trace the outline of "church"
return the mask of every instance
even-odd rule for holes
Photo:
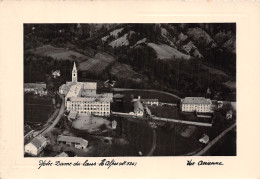
[[[77,70],[75,62],[72,71],[72,81],[69,81],[59,87],[59,90],[60,94],[64,94],[65,96],[65,106],[67,111],[71,111],[75,112],[80,115],[90,115],[105,116],[109,116],[110,114],[110,102],[112,102],[113,97],[113,93],[108,93],[98,94],[96,93],[97,87],[97,83],[95,82],[78,82]]]

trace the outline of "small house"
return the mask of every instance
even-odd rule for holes
[[[66,144],[66,145],[74,147],[80,149],[85,149],[88,145],[88,141],[84,139],[79,137],[67,136],[59,135],[57,139],[57,143],[62,144]]]
[[[203,134],[202,138],[199,139],[199,142],[206,144],[209,142],[209,136],[205,134]]]
[[[40,135],[35,138],[29,143],[25,145],[25,153],[35,156],[36,156],[46,147],[48,143],[46,138],[44,136]]]

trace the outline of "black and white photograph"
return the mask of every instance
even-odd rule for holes
[[[237,129],[236,125],[237,101],[236,79],[237,73],[237,52],[236,48],[237,34],[237,24],[233,22],[203,23],[170,23],[23,23],[23,108],[24,112],[23,121],[24,158],[39,157],[137,157],[148,156],[152,157],[165,156],[237,156]]]

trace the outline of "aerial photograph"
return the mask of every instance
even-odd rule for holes
[[[28,23],[23,25],[23,65],[24,114],[23,118],[24,146],[24,157],[112,157],[132,156],[137,157],[148,156],[152,157],[161,156],[237,156],[236,98],[236,23],[45,23]]]

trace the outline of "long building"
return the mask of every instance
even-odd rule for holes
[[[67,110],[70,111],[75,111],[79,114],[84,115],[88,115],[109,116],[110,114],[110,102],[112,102],[113,98],[113,94],[111,93],[96,94],[97,86],[98,85],[94,82],[78,82],[77,75],[77,71],[76,66],[74,61],[74,64],[72,72],[72,81],[62,85],[59,89],[60,93],[65,95],[65,105]]]
[[[181,100],[181,110],[184,112],[194,112],[194,111],[198,112],[209,113],[213,112],[212,109],[212,103],[210,99],[207,99],[203,97],[187,97]]]

